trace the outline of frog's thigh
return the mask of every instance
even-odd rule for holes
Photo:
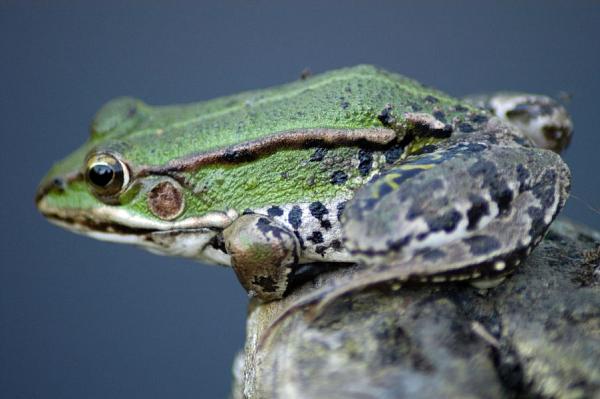
[[[433,153],[412,157],[364,187],[347,206],[343,218],[346,247],[367,264],[379,265],[379,272],[391,272],[399,280],[416,278],[438,280],[485,277],[503,273],[519,263],[541,239],[568,196],[570,177],[567,167],[557,155],[549,151],[522,147],[503,147],[482,143],[462,143]]]
[[[231,264],[242,286],[252,295],[256,295],[262,300],[267,301],[281,298],[287,287],[289,274],[299,258],[300,246],[296,237],[291,231],[268,216],[256,214],[243,215],[223,232],[225,246],[231,258]]]

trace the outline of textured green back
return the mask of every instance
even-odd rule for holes
[[[472,109],[459,101],[404,77],[369,66],[358,66],[333,71],[288,84],[187,105],[152,107],[132,98],[122,98],[111,101],[100,110],[93,122],[90,140],[79,150],[55,166],[46,179],[80,170],[86,153],[93,148],[117,151],[134,170],[142,166],[159,166],[180,158],[221,148],[290,130],[317,128],[364,128],[384,126],[382,120],[393,119],[400,123],[407,112],[437,112],[437,117],[449,122]],[[282,204],[350,197],[354,190],[365,183],[368,176],[357,169],[360,156],[359,147],[329,149],[326,158],[317,162],[310,160],[315,149],[298,150],[284,149],[250,162],[237,164],[204,166],[199,170],[182,173],[179,179],[186,182],[188,207],[182,217],[230,207],[240,210],[274,204]],[[78,195],[64,197],[58,201],[86,203],[91,206],[94,200],[81,191],[85,188],[79,184],[71,187]],[[123,203],[139,213],[148,214],[143,198],[129,198]],[[334,175],[345,174],[344,182],[334,182]],[[383,162],[374,162],[370,173],[383,166]]]

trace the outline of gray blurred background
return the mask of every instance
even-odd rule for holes
[[[231,361],[244,342],[246,299],[231,270],[201,265],[185,260],[160,257],[129,247],[99,242],[60,230],[44,221],[34,208],[33,197],[37,182],[53,162],[84,142],[91,117],[106,100],[119,95],[134,95],[153,105],[201,100],[295,80],[306,66],[315,72],[362,63],[372,63],[409,76],[455,95],[504,89],[556,94],[564,91],[574,96],[569,105],[577,131],[566,157],[574,176],[573,193],[583,201],[572,198],[564,214],[577,221],[600,229],[600,216],[584,204],[600,207],[599,163],[600,5],[590,1],[530,1],[486,3],[479,1],[444,2],[418,1],[276,2],[256,1],[234,2],[222,1],[210,6],[195,2],[171,1],[167,7],[156,1],[38,2],[0,0],[0,127],[2,191],[0,197],[0,398],[223,398],[229,390]]]

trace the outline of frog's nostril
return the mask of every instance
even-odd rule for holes
[[[61,192],[61,193],[65,191],[67,184],[67,179],[60,177],[56,177],[46,183],[39,186],[35,197],[35,201],[38,206],[39,207],[42,200],[50,191],[57,190]]]
[[[60,177],[57,177],[52,180],[52,187],[58,189],[62,191],[64,191],[66,184],[65,179],[64,179]]]

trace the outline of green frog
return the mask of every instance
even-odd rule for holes
[[[310,270],[313,274],[356,263],[369,280],[426,283],[468,280],[488,282],[512,272],[540,241],[569,196],[570,171],[558,154],[569,142],[573,126],[563,106],[545,96],[509,93],[459,100],[403,76],[363,65],[316,75],[273,88],[246,92],[199,103],[170,106],[150,106],[135,98],[114,99],[100,109],[91,124],[91,135],[83,146],[53,166],[38,188],[36,203],[42,214],[55,224],[98,239],[133,244],[161,254],[181,256],[232,267],[248,293],[265,301],[279,299],[289,291],[294,278]]]

